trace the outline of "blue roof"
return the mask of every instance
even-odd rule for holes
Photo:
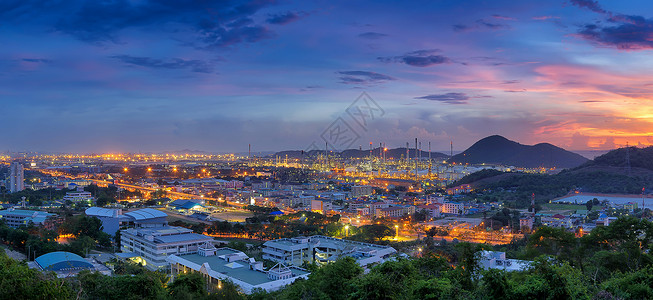
[[[281,211],[273,211],[275,212],[271,212],[270,215],[281,215],[285,214]]]
[[[58,251],[45,254],[35,259],[35,262],[44,270],[58,271],[74,269],[94,269],[93,265],[80,256],[76,254],[69,252]]]

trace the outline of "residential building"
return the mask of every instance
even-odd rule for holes
[[[430,194],[426,196],[426,204],[443,204],[444,202],[444,196],[439,195],[435,194]]]
[[[372,195],[373,191],[373,187],[368,185],[356,185],[351,187],[351,198],[355,198]]]
[[[287,266],[280,263],[266,271],[263,267],[263,262],[250,258],[242,252],[229,248],[216,248],[212,243],[204,243],[195,253],[171,255],[165,260],[171,264],[171,273],[173,282],[179,275],[191,272],[200,272],[206,281],[206,287],[210,290],[220,289],[223,280],[229,280],[240,288],[245,294],[250,294],[256,289],[261,289],[269,292],[277,290],[284,286],[292,283],[299,278],[307,279],[310,273],[306,270],[295,266]]]
[[[520,218],[520,228],[527,228],[530,232],[533,228],[533,225],[534,221],[532,217],[529,216],[529,217]]]
[[[23,210],[10,208],[10,209],[0,211],[0,219],[4,220],[8,226],[15,228],[22,226],[26,226],[32,223],[36,225],[43,225],[47,224],[48,219],[52,218],[56,215],[42,211]]]
[[[458,186],[446,189],[446,193],[450,195],[455,195],[467,193],[471,192],[473,190],[469,184],[463,184]]]
[[[423,205],[420,206],[416,209],[419,211],[425,211],[427,212],[429,217],[434,218],[440,218],[442,210],[442,206],[443,205],[434,203],[435,204]]]
[[[397,218],[402,217],[405,213],[405,211],[403,207],[397,206],[391,206],[393,207],[381,208],[376,210],[376,212],[375,216],[378,218]]]
[[[451,214],[457,214],[464,213],[464,205],[463,203],[453,202],[444,202],[442,208],[442,213]]]
[[[14,193],[25,189],[24,184],[24,168],[22,164],[18,162],[14,162],[10,164],[9,192]]]
[[[328,200],[320,199],[315,199],[311,201],[311,211],[318,212],[323,214],[333,209],[332,202]]]
[[[317,235],[316,236],[306,237],[287,238],[269,241],[263,243],[263,258],[282,263],[286,265],[293,265],[300,266],[305,262],[323,264],[334,261],[340,257],[349,256],[354,258],[363,267],[383,262],[397,251],[392,247],[359,242],[340,239]]]

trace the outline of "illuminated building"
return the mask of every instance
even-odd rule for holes
[[[14,228],[22,226],[26,226],[32,223],[36,225],[42,225],[46,224],[47,219],[54,217],[56,215],[42,211],[20,210],[11,208],[6,210],[0,211],[0,219],[4,220],[7,225]]]
[[[346,240],[317,235],[316,236],[306,237],[285,238],[265,242],[263,245],[263,259],[266,259],[290,265],[302,265],[304,261],[311,263],[325,264],[334,261],[340,257],[349,256],[354,258],[360,266],[365,267],[369,265],[381,263],[397,252],[393,247]]]
[[[18,162],[13,162],[10,166],[10,180],[9,189],[10,193],[13,193],[24,190],[24,169],[22,164]]]
[[[200,272],[206,281],[206,285],[209,290],[221,289],[222,281],[229,280],[240,288],[244,293],[249,294],[256,289],[261,289],[270,292],[292,283],[299,278],[307,279],[309,272],[304,269],[293,266],[286,266],[280,263],[266,271],[263,267],[263,262],[250,258],[242,252],[229,248],[216,248],[210,243],[204,243],[193,253],[178,255],[171,255],[165,260],[171,264],[171,271],[173,280],[180,275],[190,272]]]
[[[121,231],[121,249],[122,253],[116,253],[117,256],[123,259],[127,259],[144,264],[147,267],[152,270],[160,269],[169,267],[166,259],[168,255],[194,253],[198,251],[199,246],[207,242],[211,242],[214,238],[204,235],[195,233],[190,229],[180,227],[168,226],[154,228],[132,228]]]

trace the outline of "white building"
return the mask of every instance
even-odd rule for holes
[[[453,214],[458,214],[462,212],[464,212],[464,205],[463,203],[453,202],[444,202],[442,208],[442,213]]]
[[[209,290],[219,289],[223,280],[229,280],[241,288],[244,293],[249,294],[255,289],[261,289],[271,292],[289,284],[300,278],[306,279],[310,273],[306,270],[293,266],[288,267],[282,264],[278,264],[266,271],[263,267],[263,263],[249,257],[242,252],[228,248],[217,249],[211,243],[201,244],[196,253],[181,255],[171,255],[165,260],[170,263],[173,280],[179,275],[191,272],[200,272],[206,280],[206,285]]]
[[[190,229],[180,227],[168,226],[163,227],[143,228],[132,228],[121,231],[121,251],[124,253],[115,253],[118,257],[131,260],[142,263],[147,267],[152,270],[164,268],[168,266],[166,259],[170,254],[184,254],[197,252],[199,246],[207,242],[211,242],[214,238],[204,235],[195,233]]]
[[[41,225],[45,224],[47,219],[56,216],[53,214],[42,211],[21,210],[17,209],[10,208],[10,209],[0,211],[0,219],[4,220],[8,226],[15,228],[22,226],[26,226],[32,223],[36,225]]]
[[[505,252],[489,251],[484,250],[479,252],[481,257],[480,262],[480,267],[487,269],[499,269],[507,271],[520,271],[526,269],[531,266],[531,261],[518,260],[514,259],[506,259]]]
[[[82,191],[77,191],[75,192],[67,192],[65,196],[63,197],[63,201],[69,200],[74,203],[84,202],[91,203],[94,201],[94,196],[93,198],[90,192]]]
[[[336,260],[337,258],[347,256],[353,257],[362,267],[383,262],[397,251],[392,247],[367,243],[345,240],[317,235],[316,236],[306,237],[287,238],[269,241],[263,243],[263,258],[289,265],[302,265],[304,261],[311,263],[325,264]]]
[[[423,205],[419,206],[416,211],[424,211],[428,212],[429,217],[434,218],[439,218],[441,215],[442,210],[442,206],[441,204],[433,203],[435,204]]]
[[[24,168],[22,164],[18,162],[13,162],[10,166],[10,178],[9,189],[10,193],[12,193],[24,190]]]

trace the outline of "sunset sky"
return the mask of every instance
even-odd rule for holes
[[[312,143],[324,147],[323,132],[340,119],[357,132],[350,147],[382,142],[393,148],[418,139],[432,143],[433,150],[448,150],[450,140],[459,151],[485,136],[499,134],[527,145],[546,141],[571,150],[609,149],[625,145],[653,145],[653,1],[517,1],[513,0],[461,1],[189,1],[157,0],[75,1],[13,0],[0,2],[0,110],[0,151],[50,151],[83,152],[201,150],[214,152],[247,151],[247,143],[257,150],[309,149]],[[364,91],[378,106],[377,114],[364,125],[356,124],[346,110]]]

